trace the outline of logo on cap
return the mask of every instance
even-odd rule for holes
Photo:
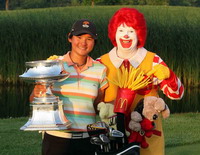
[[[88,28],[90,23],[88,22],[90,21],[84,21],[82,26],[85,28]]]

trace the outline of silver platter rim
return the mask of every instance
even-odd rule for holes
[[[26,80],[58,80],[63,78],[67,78],[70,74],[68,74],[64,73],[66,74],[52,75],[42,75],[33,77],[27,76],[19,75],[20,78]]]

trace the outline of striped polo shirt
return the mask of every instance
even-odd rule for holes
[[[68,120],[69,119],[72,123],[72,127],[67,130],[72,131],[87,131],[86,127],[89,124],[95,123],[96,114],[94,108],[93,104],[96,97],[97,97],[99,89],[105,89],[108,85],[106,78],[106,67],[88,56],[87,59],[86,65],[80,70],[71,60],[69,56],[69,52],[61,58],[63,62],[64,71],[69,73],[71,75],[67,79],[61,82],[56,82],[53,87],[52,92],[62,100],[63,100],[63,104],[64,112]]]

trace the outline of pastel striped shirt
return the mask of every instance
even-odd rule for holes
[[[53,89],[52,88],[53,93],[57,96],[62,100],[63,100],[64,112],[68,120],[69,119],[72,123],[72,127],[68,130],[71,131],[87,131],[85,127],[89,124],[95,123],[96,122],[95,117],[96,119],[96,116],[93,104],[96,97],[97,97],[99,89],[105,89],[108,85],[106,78],[106,67],[88,56],[86,65],[85,65],[83,69],[78,69],[71,60],[69,56],[69,51],[62,59],[64,63],[64,71],[70,73],[70,77],[65,80],[64,81],[55,83]]]

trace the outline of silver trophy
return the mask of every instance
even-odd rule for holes
[[[20,130],[31,131],[35,131],[40,130],[38,131],[47,130],[64,130],[70,128],[71,124],[71,123],[66,117],[64,114],[63,109],[63,104],[61,100],[60,101],[58,96],[53,95],[53,94],[51,90],[51,86],[56,82],[60,82],[68,78],[70,74],[61,74],[62,68],[62,62],[58,60],[39,60],[41,61],[36,61],[26,62],[26,69],[25,73],[19,76],[22,79],[27,82],[29,82],[33,83],[42,88],[42,90],[38,89],[37,93],[37,97],[34,97],[32,102],[30,104],[32,113],[31,116],[26,124],[20,128]]]

